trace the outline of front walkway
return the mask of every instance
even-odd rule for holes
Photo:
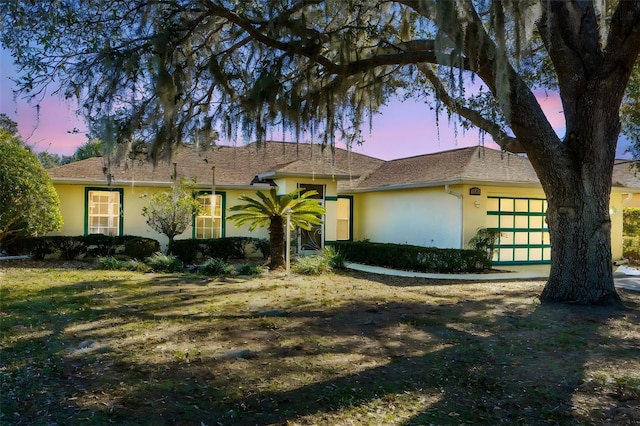
[[[348,262],[345,265],[347,268],[363,272],[385,275],[422,278],[480,281],[505,280],[543,280],[547,278],[549,273],[549,265],[510,266],[504,272],[488,273],[467,273],[449,274],[427,273],[399,270],[381,267]],[[616,287],[634,291],[640,291],[640,276],[636,276],[626,275],[622,273],[616,273],[614,268],[614,282]]]

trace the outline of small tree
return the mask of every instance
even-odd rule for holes
[[[291,210],[290,216],[291,226],[289,232],[297,227],[310,231],[312,225],[322,225],[322,217],[325,213],[325,209],[312,197],[318,194],[317,191],[305,191],[299,189],[282,196],[278,196],[275,188],[271,188],[268,196],[260,191],[256,193],[257,199],[243,195],[239,199],[247,203],[230,207],[230,211],[242,211],[242,213],[233,214],[227,218],[235,223],[236,227],[249,223],[249,230],[253,231],[257,226],[269,228],[271,260],[270,269],[278,269],[283,267],[285,263],[284,252],[285,248],[284,239],[284,220],[287,210]]]
[[[147,224],[154,230],[167,236],[169,241],[166,253],[171,255],[175,236],[182,234],[192,222],[194,216],[199,214],[202,208],[198,200],[193,197],[192,188],[183,180],[175,181],[172,191],[167,191],[141,196],[149,199],[147,206],[143,207],[142,215],[147,219]]]
[[[50,231],[59,230],[63,223],[58,196],[46,171],[32,152],[24,146],[21,140],[6,130],[0,128],[0,252],[9,246],[12,242],[21,237],[43,235]]]

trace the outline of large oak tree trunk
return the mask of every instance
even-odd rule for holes
[[[608,209],[601,200],[609,200],[609,193],[591,191],[578,185],[573,185],[562,198],[554,194],[548,194],[549,203],[547,218],[551,241],[551,268],[548,281],[540,297],[542,302],[559,302],[585,304],[621,304],[620,299],[616,292],[613,281],[611,259],[611,225]]]
[[[585,90],[572,100],[564,99],[564,106],[571,118],[568,122],[573,123],[557,153],[557,161],[540,162],[535,154],[533,160],[548,200],[547,218],[551,242],[551,267],[549,279],[540,297],[542,302],[562,302],[567,303],[621,305],[621,301],[614,287],[611,252],[611,222],[609,210],[615,149],[620,126],[617,113],[619,106],[616,96],[608,96],[613,91],[604,79],[599,82],[585,85]]]

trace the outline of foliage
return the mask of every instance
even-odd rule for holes
[[[233,221],[237,227],[247,224],[249,225],[249,231],[253,231],[257,226],[269,228],[271,261],[270,268],[275,269],[282,268],[284,264],[285,215],[289,211],[290,223],[291,227],[288,232],[298,227],[309,231],[312,226],[322,224],[322,217],[325,213],[324,208],[313,197],[318,194],[315,190],[305,191],[301,188],[284,195],[278,197],[276,188],[272,186],[268,195],[258,191],[255,198],[243,195],[238,198],[246,203],[233,206],[228,210],[239,213],[231,214],[227,219]]]
[[[175,182],[171,191],[156,192],[149,195],[146,194],[142,196],[148,199],[148,205],[143,208],[142,214],[147,220],[149,227],[157,232],[164,234],[169,238],[167,253],[171,254],[175,236],[182,234],[192,222],[193,218],[201,211],[202,207],[200,203],[193,195],[192,188],[183,180]]]
[[[634,66],[633,72],[628,86],[625,95],[621,108],[621,113],[622,125],[621,132],[631,143],[629,150],[633,155],[635,159],[640,159],[640,61],[637,60]],[[640,167],[640,163],[636,163],[636,167]]]
[[[491,264],[484,251],[475,250],[443,249],[408,245],[377,243],[366,241],[355,241],[353,242],[336,242],[334,246],[344,257],[348,261],[405,270],[445,273],[466,272],[476,272],[490,268]]]
[[[129,240],[124,243],[124,254],[131,257],[135,259],[142,260],[151,256],[160,250],[160,245],[158,241],[153,239],[145,238],[135,238],[130,240]]]
[[[0,131],[5,131],[11,136],[17,136],[18,131],[18,127],[17,123],[5,114],[0,112]]]
[[[21,140],[11,135],[4,130],[0,130],[0,186],[0,252],[18,237],[43,235],[51,231],[59,230],[63,222],[59,204],[59,198],[48,175],[31,151],[23,146]]]
[[[259,250],[265,259],[268,255],[268,240],[249,237],[223,237],[225,238],[175,240],[173,246],[172,253],[177,256],[186,263],[192,262],[200,258],[217,258],[226,260],[231,259],[242,259],[246,258],[249,250]]]
[[[291,267],[293,272],[306,275],[320,275],[324,273],[331,272],[333,269],[331,264],[328,258],[321,254],[317,255],[303,256],[297,258]]]
[[[214,259],[209,259],[203,264],[202,264],[198,270],[202,274],[210,276],[224,276],[232,274],[235,270],[234,267],[222,259],[212,258]]]
[[[329,264],[332,269],[343,269],[345,266],[345,258],[339,250],[337,250],[335,246],[327,246],[323,249],[322,256],[326,258]]]
[[[469,240],[469,245],[475,250],[485,252],[490,263],[493,258],[494,248],[500,236],[500,232],[498,230],[489,228],[481,228],[477,230],[476,235]]]
[[[153,239],[127,235],[119,236],[94,234],[90,235],[70,236],[51,236],[24,238],[19,240],[14,249],[22,253],[30,253],[33,259],[44,259],[46,255],[56,254],[65,259],[70,260],[79,257],[104,257],[118,253],[132,257],[142,259],[140,250],[136,246],[143,246],[145,252],[153,247],[159,248],[159,242]],[[155,253],[151,252],[147,256]]]
[[[152,271],[150,267],[143,262],[135,259],[129,260],[125,260],[112,256],[107,256],[103,257],[98,257],[96,264],[97,269],[106,270],[114,270],[131,271],[144,273]]]
[[[103,155],[103,149],[102,142],[98,139],[90,139],[83,144],[77,147],[73,155],[73,161],[78,161],[94,157],[99,157]]]
[[[145,260],[145,262],[153,271],[158,272],[180,272],[183,270],[184,266],[181,260],[175,256],[170,255],[166,255],[162,253],[158,252],[153,255]]]
[[[47,169],[59,166],[63,164],[63,158],[59,155],[50,153],[45,151],[41,151],[36,154],[38,161],[42,164],[45,169]]]
[[[239,264],[234,266],[235,272],[239,275],[246,276],[259,275],[265,272],[265,268],[261,265],[249,264]]]
[[[640,208],[624,208],[623,211],[623,234],[627,236],[640,236]]]
[[[623,211],[623,256],[628,259],[634,262],[640,262],[640,208],[625,208]]]

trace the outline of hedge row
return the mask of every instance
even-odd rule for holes
[[[227,238],[209,239],[197,239],[175,240],[172,249],[172,254],[176,256],[186,263],[190,263],[200,259],[212,258],[225,260],[232,259],[243,259],[247,257],[255,251],[259,251],[262,257],[265,258],[269,256],[269,240],[249,237],[225,237]]]
[[[112,255],[117,253],[141,260],[160,250],[159,242],[153,239],[134,236],[112,236],[97,234],[82,236],[53,236],[33,237],[20,240],[13,245],[12,250],[18,253],[30,253],[33,259],[44,259],[46,255],[58,253],[62,259],[70,260],[80,257],[94,257]]]
[[[348,261],[405,270],[445,273],[464,272],[477,272],[491,268],[491,262],[483,251],[474,250],[446,249],[408,245],[383,243],[377,243],[366,241],[358,241],[354,242],[335,242],[334,247]]]

